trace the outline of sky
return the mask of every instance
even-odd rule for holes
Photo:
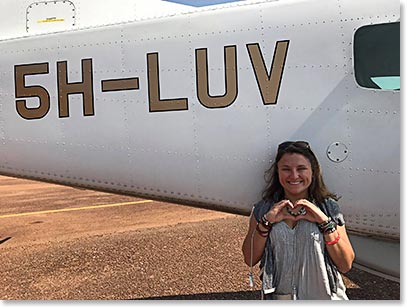
[[[207,6],[217,4],[219,4],[231,2],[236,2],[241,0],[164,0],[166,1],[176,3],[193,6],[198,7]]]

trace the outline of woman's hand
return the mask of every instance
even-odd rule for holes
[[[272,222],[273,223],[279,222],[283,220],[288,219],[295,220],[295,216],[291,215],[287,210],[286,207],[289,207],[290,209],[294,209],[294,205],[288,200],[282,200],[273,206],[265,215],[268,221]]]
[[[311,222],[315,222],[319,224],[328,220],[328,217],[314,204],[305,199],[300,199],[294,204],[294,208],[300,206],[304,207],[306,211],[306,215],[301,215],[295,216],[295,220],[299,220],[304,219]]]

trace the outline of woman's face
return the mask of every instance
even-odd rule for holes
[[[308,198],[308,189],[312,182],[312,169],[310,161],[306,157],[301,154],[293,153],[285,153],[282,157],[277,164],[278,171],[279,181],[283,188],[285,193],[285,197],[291,199],[295,199],[295,200]]]

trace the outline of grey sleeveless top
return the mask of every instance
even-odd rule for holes
[[[346,289],[341,276],[327,254],[322,233],[320,232],[316,223],[312,223],[305,220],[299,220],[296,225],[292,230],[284,221],[274,224],[267,240],[266,246],[260,266],[262,271],[261,278],[264,293],[290,294],[295,291],[298,299],[320,300],[324,299],[341,300],[347,300]],[[340,226],[344,224],[343,216],[340,213],[338,206],[334,200],[329,199],[324,205],[329,207],[330,215]],[[257,221],[259,221],[260,217],[271,208],[274,203],[260,201],[255,207],[253,212]],[[333,210],[336,214],[331,214]]]

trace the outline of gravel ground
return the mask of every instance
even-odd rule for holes
[[[141,199],[86,190],[81,190],[0,176],[0,249],[1,255],[0,278],[0,299],[5,300],[256,300],[260,298],[260,281],[256,278],[254,289],[250,288],[248,282],[248,268],[243,261],[241,245],[247,229],[248,217],[159,202],[140,203]],[[349,298],[353,300],[400,300],[400,284],[354,269],[343,276]],[[94,209],[102,204],[118,204],[118,206]],[[43,214],[37,211],[56,209],[61,211]],[[67,209],[82,207],[80,211],[63,211]],[[25,212],[37,212],[33,215],[20,215]],[[254,274],[258,276],[258,268],[254,267]],[[128,202],[136,202],[132,205],[122,205]],[[11,214],[16,214],[11,217],[4,217]]]
[[[236,216],[197,223],[189,223],[160,228],[150,228],[139,231],[98,235],[68,241],[41,243],[30,247],[24,246],[8,249],[5,243],[2,247],[2,259],[0,287],[0,298],[7,300],[37,299],[78,300],[110,300],[143,299],[155,300],[159,299],[174,300],[248,300],[259,299],[260,284],[258,280],[253,290],[248,285],[248,268],[243,262],[240,249],[244,235],[247,218]],[[399,299],[399,284],[354,269],[344,276],[350,299]]]

